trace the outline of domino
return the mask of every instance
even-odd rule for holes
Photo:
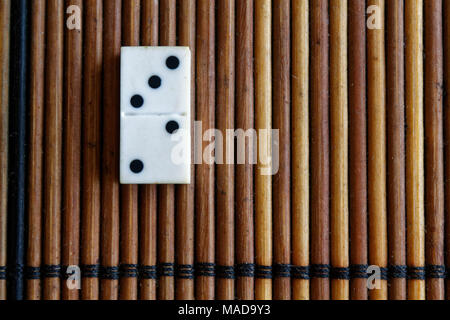
[[[191,139],[190,135],[191,55],[188,47],[122,47],[121,52],[121,64],[120,165],[120,183],[125,184],[190,184]]]

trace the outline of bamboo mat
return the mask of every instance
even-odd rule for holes
[[[0,1],[0,299],[57,300],[234,300],[367,300],[438,300],[450,297],[446,266],[450,264],[450,188],[446,182],[450,180],[450,99],[443,92],[450,92],[450,0],[79,0],[4,0]],[[189,46],[192,53],[192,122],[202,123],[200,132],[192,128],[192,150],[191,185],[119,185],[119,126],[120,46]],[[231,129],[248,134],[242,149],[232,143],[239,139],[224,140],[223,150],[215,149],[216,163],[206,161],[218,138],[210,129],[223,133]],[[218,163],[218,155],[237,149],[235,160],[244,157],[244,163]],[[249,143],[254,131],[258,145]],[[257,157],[257,163],[251,163],[252,151]]]

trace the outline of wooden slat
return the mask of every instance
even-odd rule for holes
[[[85,28],[84,37],[85,41],[84,54],[83,125],[83,140],[82,201],[82,240],[81,263],[88,270],[93,267],[99,266],[100,254],[100,226],[101,204],[101,143],[102,139],[101,132],[102,83],[103,15],[103,2],[99,0],[88,0],[85,5]],[[82,277],[82,300],[99,300],[99,279],[94,277]]]
[[[421,268],[425,267],[424,188],[424,79],[423,52],[424,48],[423,37],[423,0],[405,0],[405,18],[406,58],[405,62],[406,68],[406,122],[407,126],[406,137],[406,198],[407,220],[407,263],[409,268]],[[425,280],[411,279],[408,282],[408,299],[415,300],[425,299]]]
[[[450,73],[450,0],[443,0],[444,38],[444,83],[446,92],[450,92]],[[450,165],[444,165],[445,191],[445,262],[446,266],[450,266],[450,223],[449,225],[450,217],[450,186],[448,182],[450,181]],[[445,150],[445,162],[450,164],[450,97],[447,93],[444,100],[444,124],[445,144],[444,142]],[[447,299],[450,299],[450,279],[446,278],[446,295]]]

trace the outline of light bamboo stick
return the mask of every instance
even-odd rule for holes
[[[446,222],[445,229],[445,262],[446,266],[450,266],[450,225],[448,221],[450,221],[450,187],[447,182],[450,181],[450,165],[444,165],[445,173],[444,171],[445,185],[445,218]],[[443,4],[444,32],[444,79],[450,79],[450,0],[444,0]],[[445,144],[444,142],[445,150],[445,162],[450,164],[450,96],[447,94],[444,101],[444,124]],[[450,279],[446,278],[446,288],[447,300],[450,300]],[[450,92],[450,81],[445,80],[444,83],[446,92]]]
[[[424,100],[423,33],[423,0],[405,0],[406,68],[406,121],[407,125],[406,142],[406,198],[407,220],[407,261],[410,276],[413,275],[412,271],[421,278],[422,269],[412,269],[425,267],[424,188],[424,118],[423,114]],[[421,279],[409,279],[408,284],[408,300],[420,300],[425,299],[425,281]]]
[[[336,272],[337,278],[332,280],[331,289],[331,299],[336,300],[349,300],[349,281],[345,278],[348,273],[349,257],[348,192],[348,111],[347,58],[347,0],[340,1],[332,1],[330,7],[330,89],[331,153],[331,224],[331,263]]]
[[[292,122],[292,235],[292,261],[294,268],[304,268],[309,266],[309,0],[293,1],[292,8]],[[299,273],[293,270],[292,291],[292,299],[297,300],[309,300],[309,281],[306,273],[299,269]]]
[[[263,0],[255,2],[255,127],[258,132],[258,163],[256,167],[255,178],[255,208],[256,212],[255,221],[255,258],[256,266],[255,299],[260,300],[268,300],[272,299],[272,286],[271,273],[269,278],[257,269],[272,268],[272,189],[271,164],[267,156],[271,154],[271,133],[272,123],[271,119],[272,113],[272,72],[271,63],[272,55],[271,40],[272,4],[271,0]]]
[[[367,30],[368,95],[367,93],[368,108],[368,198],[369,220],[369,264],[377,266],[382,270],[381,268],[387,268],[388,261],[387,248],[386,169],[386,90],[385,61],[384,16],[385,4],[384,0],[368,0],[367,7],[376,6],[376,11],[370,13],[376,15],[376,22],[381,23]],[[373,300],[386,300],[388,296],[386,279],[379,279],[379,289],[376,288],[370,291],[370,298]]]

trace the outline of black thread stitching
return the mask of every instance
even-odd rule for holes
[[[291,265],[287,264],[275,264],[273,268],[273,273],[275,278],[290,278],[291,276]]]
[[[353,279],[367,279],[368,277],[367,271],[368,265],[366,264],[352,264],[354,265],[350,265],[350,278]]]
[[[215,264],[213,263],[199,263],[195,264],[195,272],[196,276],[213,277],[215,277]]]
[[[311,278],[329,278],[330,276],[330,272],[331,266],[327,264],[315,264],[311,265],[311,275],[310,273]]]
[[[380,280],[388,280],[389,278],[389,269],[385,267],[380,267],[380,273],[381,271]]]
[[[175,273],[175,264],[173,263],[160,263],[157,268],[158,270],[158,276],[161,277],[174,277]]]
[[[408,279],[413,280],[425,280],[426,276],[426,268],[424,267],[409,267],[408,265]]]
[[[138,276],[138,265],[136,264],[121,264],[120,267],[120,277],[125,278],[137,278]]]
[[[81,273],[83,278],[100,278],[101,268],[99,264],[93,264],[91,265],[82,265],[81,268]]]
[[[115,266],[111,266],[107,267],[103,266],[101,268],[101,278],[105,280],[118,280],[120,276],[120,272],[119,267]]]
[[[189,264],[181,264],[176,266],[176,277],[179,279],[186,279],[190,280],[194,279],[194,266]]]
[[[39,267],[26,266],[25,269],[25,279],[28,280],[37,280],[41,279],[41,268]]]
[[[0,280],[6,280],[7,278],[7,267],[5,266],[0,266]]]
[[[310,278],[310,267],[308,266],[291,266],[291,272],[292,278],[297,279],[305,280],[309,280]]]
[[[43,277],[46,278],[60,278],[62,269],[61,265],[45,265],[43,268]]]
[[[155,265],[143,265],[139,267],[139,276],[141,279],[148,280],[156,280],[157,278],[157,266]]]
[[[389,278],[394,279],[406,279],[407,277],[407,266],[405,265],[390,265],[389,268]]]
[[[268,266],[256,265],[255,268],[255,277],[259,279],[272,279],[273,277],[272,270],[272,266]]]
[[[445,279],[446,277],[446,270],[445,266],[441,265],[427,265],[426,268],[426,277],[429,279]]]
[[[221,266],[217,265],[216,268],[216,275],[218,278],[225,279],[235,279],[235,271],[234,266]]]
[[[236,266],[236,273],[237,277],[248,277],[252,278],[255,277],[255,264],[251,263],[241,263]]]
[[[350,268],[346,267],[332,267],[331,270],[330,275],[332,279],[341,280],[349,280],[350,278]]]

